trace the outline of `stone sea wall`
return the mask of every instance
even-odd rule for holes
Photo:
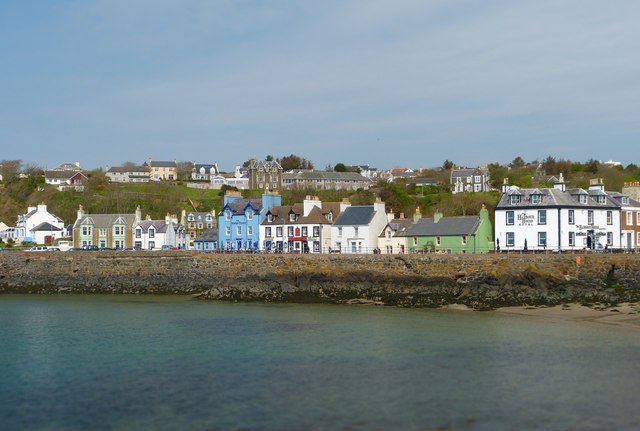
[[[456,303],[479,309],[518,305],[554,305],[573,302],[585,304],[631,302],[640,301],[640,255],[624,254],[454,255],[330,255],[202,254],[179,251],[171,252],[0,252],[0,293],[140,293],[196,295],[200,298],[239,301],[329,303],[370,303],[411,307],[434,307]]]

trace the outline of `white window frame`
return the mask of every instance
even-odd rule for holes
[[[573,225],[575,224],[575,214],[574,210],[568,210],[568,224]]]
[[[546,225],[547,223],[547,211],[545,210],[538,210],[538,225]]]
[[[506,232],[505,245],[507,247],[514,247],[515,245],[515,232]]]
[[[514,225],[515,221],[515,215],[513,210],[511,210],[505,212],[506,225]]]
[[[541,231],[539,232],[538,233],[538,246],[546,248],[547,244],[547,232],[545,231]]]

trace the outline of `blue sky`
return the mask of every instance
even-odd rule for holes
[[[5,0],[0,3],[0,159],[18,159],[50,168],[64,161],[80,161],[84,168],[105,167],[151,159],[208,162],[217,161],[224,171],[248,159],[297,154],[313,161],[318,169],[334,163],[367,164],[381,168],[439,166],[446,158],[464,166],[510,161],[518,155],[529,161],[549,156],[581,161],[591,158],[640,164],[637,150],[640,136],[640,1],[544,0],[527,1],[505,0],[361,0],[289,1],[207,0],[80,0],[33,2]]]

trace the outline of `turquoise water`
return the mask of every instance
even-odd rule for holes
[[[441,430],[636,430],[640,421],[640,333],[629,329],[483,313],[353,306],[239,304],[200,302],[181,297],[129,296],[42,296],[0,295],[0,430],[40,429],[51,430],[188,430]]]

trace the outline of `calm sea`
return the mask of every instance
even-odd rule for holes
[[[235,304],[202,302],[182,297],[131,296],[38,296],[0,295],[0,430],[433,430],[636,430],[640,425],[640,333],[629,329],[485,313],[347,306]]]

